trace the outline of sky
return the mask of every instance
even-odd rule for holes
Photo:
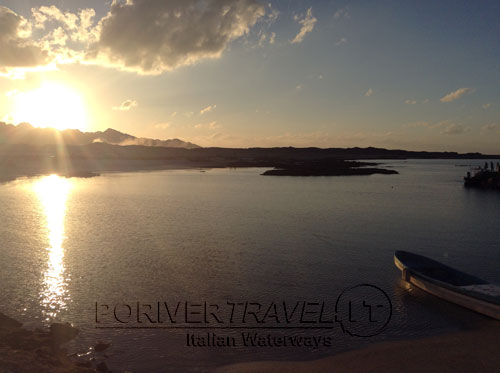
[[[163,139],[178,138],[204,146],[243,147],[298,146],[336,147],[373,146],[394,149],[500,153],[500,1],[406,1],[178,0],[50,1],[0,0],[0,120],[9,123],[29,122],[35,125],[96,131],[111,128],[137,136]]]

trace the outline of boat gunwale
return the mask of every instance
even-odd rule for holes
[[[406,265],[398,258],[397,253],[408,253],[404,251],[396,251],[394,257],[394,261],[396,265],[401,271],[406,270],[410,272],[410,275],[414,277],[418,280],[425,281],[439,287],[441,287],[457,294],[460,294],[475,300],[500,307],[500,296],[492,296],[469,289],[465,289],[461,286],[453,285],[431,277],[420,272],[419,272],[418,268],[413,268]],[[445,268],[456,272],[457,273],[464,274],[476,278],[475,277],[440,263],[429,258],[422,257],[443,266],[440,268]],[[491,284],[490,282],[477,278],[482,282],[477,284]],[[421,255],[409,253],[408,254],[420,256]]]

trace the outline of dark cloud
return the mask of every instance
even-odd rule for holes
[[[114,0],[109,13],[100,22],[98,26],[100,33],[99,41],[91,46],[87,54],[87,59],[143,73],[159,73],[184,65],[192,64],[203,58],[219,58],[230,42],[242,36],[266,13],[267,7],[256,0],[131,0],[118,1]]]
[[[48,62],[48,58],[47,53],[33,43],[29,38],[31,35],[31,24],[23,17],[18,15],[6,7],[0,6],[0,68],[11,67],[29,67],[43,65]]]

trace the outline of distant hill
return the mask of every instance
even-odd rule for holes
[[[17,126],[0,124],[0,182],[13,180],[19,177],[56,173],[67,176],[80,176],[93,175],[108,172],[126,172],[144,170],[187,169],[197,168],[250,167],[274,168],[264,175],[287,176],[317,176],[366,175],[377,173],[390,174],[397,170],[392,169],[368,168],[359,166],[376,166],[372,163],[346,162],[346,160],[415,159],[460,159],[462,165],[469,164],[468,159],[500,159],[500,155],[485,155],[478,153],[435,152],[392,150],[377,148],[296,148],[292,147],[272,148],[203,148],[176,139],[163,141],[139,138],[110,129],[102,132],[86,133],[74,130],[58,131],[51,129],[40,129],[24,124]],[[65,148],[61,149],[60,143],[66,143]]]
[[[159,139],[140,138],[109,128],[105,131],[89,132],[82,132],[74,129],[60,130],[49,128],[40,128],[34,127],[27,123],[22,123],[17,126],[0,122],[0,144],[50,145],[62,143],[69,145],[86,145],[97,142],[115,145],[136,145],[158,147],[183,148],[188,149],[200,148],[198,145],[178,139],[159,140]]]

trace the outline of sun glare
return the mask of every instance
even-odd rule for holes
[[[68,286],[68,277],[65,272],[64,259],[64,250],[65,232],[64,225],[66,210],[66,203],[72,187],[71,180],[55,175],[49,175],[41,178],[34,183],[33,188],[40,201],[45,217],[48,239],[48,246],[47,251],[48,255],[47,268],[44,274],[43,281],[44,285],[40,295],[41,304],[44,309],[43,312],[48,319],[55,317],[60,310],[65,309],[69,299]]]
[[[27,122],[37,127],[52,127],[60,130],[69,129],[74,129],[85,130],[86,126],[86,115],[84,102],[80,95],[71,89],[63,85],[48,82],[43,84],[40,88],[26,92],[20,92],[15,95],[13,109],[12,117],[15,123]]]

